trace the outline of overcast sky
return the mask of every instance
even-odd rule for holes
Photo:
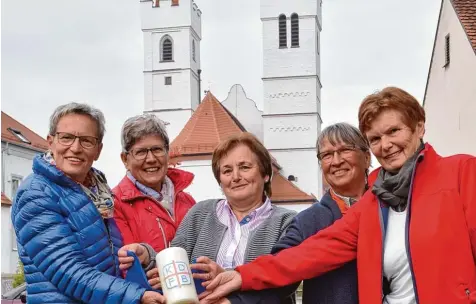
[[[107,128],[102,156],[95,166],[106,173],[111,186],[115,186],[125,173],[120,158],[120,128],[125,119],[143,111],[143,53],[138,0],[101,1],[95,0],[67,1],[61,0],[29,1],[1,0],[1,92],[2,110],[41,135],[46,137],[49,116],[58,105],[73,101],[82,101],[95,105],[105,113]],[[423,97],[441,0],[363,0],[323,0],[323,28],[321,40],[322,117],[325,125],[344,120],[356,124],[358,105],[365,96],[388,85],[400,86],[416,96],[421,101]],[[202,39],[201,48],[202,88],[209,88],[220,101],[226,98],[229,88],[236,83],[242,84],[247,94],[262,110],[262,64],[261,23],[259,17],[259,0],[195,0],[202,12]]]

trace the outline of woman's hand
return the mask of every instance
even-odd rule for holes
[[[203,283],[206,287],[206,291],[199,295],[200,300],[200,304],[208,304],[221,303],[220,300],[221,300],[232,292],[240,289],[242,285],[242,281],[240,273],[236,271],[226,271],[221,273],[214,279],[210,282],[211,281]]]
[[[127,255],[127,251],[131,251],[135,253],[139,260],[142,265],[146,265],[149,263],[150,259],[148,251],[145,247],[139,244],[136,243],[132,244],[126,245],[119,249],[118,254],[120,264],[119,268],[122,270],[125,270],[131,267],[133,263],[134,259],[133,257]]]
[[[160,289],[161,288],[161,284],[159,274],[158,268],[156,267],[152,268],[154,269],[149,270],[146,274],[148,281],[152,288],[156,289]]]
[[[225,271],[224,270],[219,264],[218,266],[218,264],[207,257],[202,256],[197,259],[196,263],[191,265],[191,269],[199,270],[203,272],[204,273],[193,273],[193,277],[197,279],[200,279],[206,281],[210,281],[214,279],[217,275]]]
[[[159,293],[158,292],[150,291],[146,291],[142,297],[141,299],[141,303],[144,304],[161,304],[166,302],[165,297]]]

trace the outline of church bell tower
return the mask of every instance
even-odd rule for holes
[[[193,113],[200,101],[199,83],[200,79],[200,52],[201,30],[201,12],[193,0],[140,0],[141,19],[144,47],[144,95],[145,103],[144,112],[153,113],[165,122],[169,136],[171,141],[177,136]]]

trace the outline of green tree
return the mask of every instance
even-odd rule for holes
[[[19,260],[18,259],[18,264],[17,271],[13,278],[13,282],[12,284],[13,288],[14,288],[20,285],[25,282],[24,271],[24,267],[21,261]]]

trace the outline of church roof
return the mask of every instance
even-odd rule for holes
[[[208,92],[187,123],[179,134],[171,144],[170,153],[171,158],[211,154],[219,142],[234,134],[240,133],[246,131],[239,121],[221,104],[211,92]]]
[[[275,172],[271,183],[272,193],[271,199],[272,203],[277,204],[300,204],[298,203],[308,204],[316,202],[316,198],[307,194],[301,190],[290,181],[289,181],[278,172]]]
[[[48,145],[46,140],[22,124],[7,114],[2,111],[1,114],[1,140],[38,151],[44,151],[48,149]]]
[[[175,165],[180,162],[190,160],[210,160],[213,152],[219,142],[232,135],[247,131],[233,114],[228,111],[216,98],[211,92],[208,92],[192,116],[179,134],[170,145],[170,164]],[[315,202],[316,199],[302,191],[290,181],[289,181],[278,172],[281,168],[274,157],[272,157],[273,167],[273,175],[272,184],[273,194],[270,200],[276,204],[307,204]]]
[[[474,0],[452,0],[453,6],[463,27],[474,50],[476,53],[476,6]]]

